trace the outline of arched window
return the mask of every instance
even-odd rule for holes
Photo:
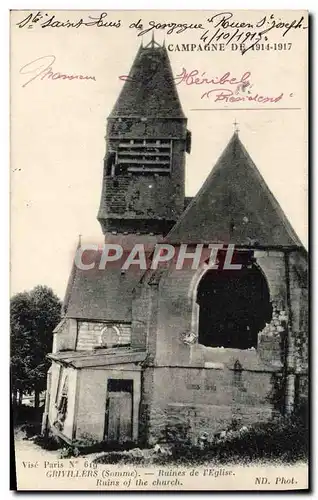
[[[268,286],[265,278],[259,268],[255,264],[243,265],[241,270],[229,270],[221,269],[208,271],[203,277],[199,284],[197,291],[197,302],[199,306],[199,330],[198,335],[200,343],[206,346],[245,349],[256,347],[258,334],[271,319],[272,311]]]

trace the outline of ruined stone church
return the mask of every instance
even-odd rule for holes
[[[176,269],[170,262],[157,269],[129,269],[124,271],[116,266],[84,270],[73,264],[63,306],[63,319],[55,330],[47,382],[47,392],[42,430],[49,430],[68,443],[105,442],[118,445],[151,445],[165,439],[168,429],[183,428],[194,444],[204,432],[209,438],[235,421],[247,426],[270,418],[277,412],[288,414],[308,393],[307,253],[235,131],[198,194],[194,198],[185,197],[185,160],[191,149],[191,137],[178,95],[166,47],[152,41],[148,46],[140,47],[118,98],[108,118],[101,199],[98,217],[106,242],[117,243],[128,249],[140,241],[150,251],[159,241],[177,246],[187,243],[189,252],[199,244],[205,247],[210,244],[235,245],[235,257],[242,263],[241,270],[231,271],[210,268],[205,263],[197,268]]]

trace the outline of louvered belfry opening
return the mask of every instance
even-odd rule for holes
[[[203,277],[199,285],[197,293],[197,302],[199,306],[199,342],[205,346],[243,349],[256,348],[258,334],[270,320],[272,315],[272,309],[268,287],[265,277],[255,264],[243,265],[241,270],[227,270],[221,269],[208,271]]]
[[[109,170],[107,175],[114,175],[130,173],[133,174],[170,174],[172,141],[168,139],[122,139],[119,143],[115,158],[115,165],[113,171]]]

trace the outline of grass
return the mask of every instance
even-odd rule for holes
[[[96,459],[96,463],[149,465],[150,463],[161,465],[179,465],[190,466],[209,463],[228,464],[248,464],[256,461],[277,462],[288,464],[308,460],[309,443],[307,411],[304,407],[299,410],[289,417],[281,417],[265,423],[256,424],[243,430],[229,427],[224,437],[217,437],[202,449],[184,441],[172,440],[170,444],[170,454],[160,454],[152,453],[150,457],[140,454],[136,455],[125,452],[124,453],[116,452],[108,453]]]
[[[247,463],[258,461],[266,461],[286,463],[291,463],[308,460],[309,444],[308,421],[307,409],[305,405],[288,417],[279,417],[265,423],[259,423],[244,429],[239,429],[234,424],[228,428],[222,436],[215,436],[212,442],[206,444],[203,449],[190,443],[181,432],[179,428],[175,435],[172,428],[166,434],[165,448],[169,449],[169,453],[158,453],[151,449],[135,449],[133,442],[116,447],[115,443],[97,442],[88,439],[79,441],[71,446],[67,445],[55,436],[38,436],[34,437],[34,443],[48,450],[61,450],[61,458],[68,458],[101,452],[106,452],[95,459],[95,463],[148,465],[152,464],[165,465],[182,465],[189,466],[210,463],[228,464]],[[24,430],[28,437],[38,430],[37,424],[24,424]]]

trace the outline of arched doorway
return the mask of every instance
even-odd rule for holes
[[[220,269],[207,271],[199,283],[197,291],[197,302],[199,306],[199,329],[198,336],[199,343],[205,346],[246,349],[257,346],[257,335],[271,319],[272,311],[268,286],[265,278],[259,268],[253,263],[238,270],[230,270]]]

